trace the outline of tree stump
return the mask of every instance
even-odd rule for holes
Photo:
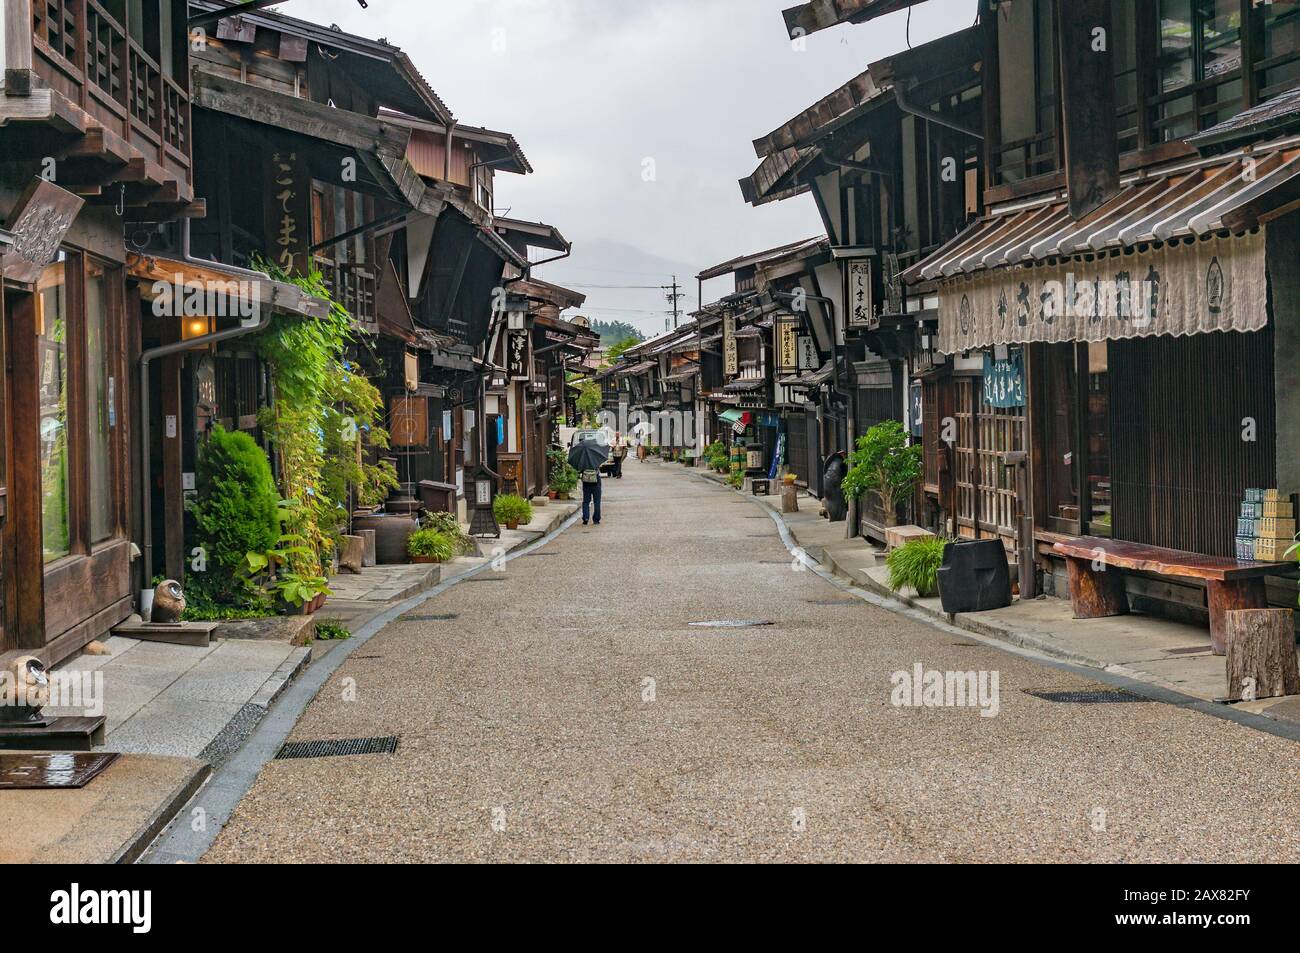
[[[1227,697],[1234,700],[1244,700],[1300,694],[1300,667],[1297,660],[1295,635],[1291,609],[1239,609],[1225,612]]]
[[[339,558],[340,569],[345,569],[355,574],[359,574],[363,568],[365,555],[366,544],[362,536],[343,535],[341,539]]]
[[[781,491],[782,509],[782,513],[791,513],[799,511],[797,493],[796,487],[792,484],[784,484]]]
[[[356,532],[364,541],[363,567],[373,567],[377,565],[376,537],[376,531],[373,529],[363,529]]]

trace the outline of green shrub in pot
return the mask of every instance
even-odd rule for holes
[[[941,538],[914,539],[889,553],[885,561],[889,571],[889,587],[896,592],[907,586],[913,587],[922,598],[934,595],[937,590],[937,571],[941,566],[947,541]]]
[[[493,501],[493,512],[497,521],[512,526],[530,523],[533,517],[533,511],[531,503],[522,497],[512,494],[501,494]]]

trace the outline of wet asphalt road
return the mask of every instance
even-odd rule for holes
[[[811,572],[796,572],[770,518],[754,503],[677,468],[628,461],[625,480],[605,483],[606,516],[601,527],[574,526],[544,549],[449,589],[359,647],[305,712],[289,740],[400,735],[396,754],[269,762],[205,858],[209,861],[910,861],[1300,861],[1300,745],[1238,725],[1161,703],[1064,704],[1029,696],[1024,690],[1102,688],[1077,675],[1037,664],[855,600]],[[891,704],[891,672],[925,670],[997,672],[1000,710],[988,718],[976,707],[904,707]],[[693,628],[690,621],[764,619],[774,625],[740,629]]]

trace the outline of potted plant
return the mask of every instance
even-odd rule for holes
[[[533,515],[531,503],[527,500],[517,495],[511,494],[500,494],[493,502],[493,512],[497,521],[506,525],[507,529],[514,530],[522,523],[526,524],[532,521]]]
[[[579,475],[576,469],[564,461],[561,465],[552,470],[550,481],[550,489],[561,499],[569,499],[579,480]]]
[[[408,554],[414,563],[441,563],[452,559],[456,554],[458,547],[457,540],[433,527],[426,527],[417,530],[408,538],[407,545]]]
[[[841,487],[846,500],[859,498],[866,492],[873,492],[883,505],[885,526],[897,525],[897,505],[911,496],[922,475],[923,449],[918,445],[907,445],[907,433],[899,421],[886,421],[869,429],[866,435],[858,439],[856,448],[847,460],[849,468]]]
[[[913,587],[922,598],[934,595],[937,590],[937,573],[943,561],[944,551],[947,541],[940,537],[913,540],[889,553],[886,559],[889,575],[888,583],[891,590],[896,592],[907,586]]]

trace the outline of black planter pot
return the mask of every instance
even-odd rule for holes
[[[948,543],[945,547],[942,565],[937,572],[937,580],[943,611],[950,614],[985,611],[1009,606],[1011,602],[1010,579],[1005,549],[999,538]]]

